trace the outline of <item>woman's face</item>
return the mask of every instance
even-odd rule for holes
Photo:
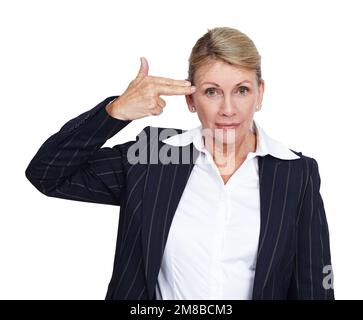
[[[193,94],[185,96],[190,111],[194,105],[202,125],[203,135],[212,135],[214,139],[224,144],[238,144],[243,142],[245,138],[250,134],[249,128],[252,123],[256,106],[259,106],[262,102],[264,87],[264,82],[258,85],[255,71],[238,68],[220,60],[213,60],[208,63],[203,65],[195,72],[194,83],[196,90]],[[236,125],[233,127],[221,127],[227,124],[231,124]]]

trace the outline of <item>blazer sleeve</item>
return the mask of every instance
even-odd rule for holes
[[[112,147],[101,147],[105,142],[133,120],[121,120],[111,117],[104,108],[118,96],[113,96],[104,100],[96,106],[64,124],[59,131],[48,138],[42,145],[30,162],[25,171],[26,178],[42,193],[50,197],[60,198],[79,201],[113,205],[120,205],[120,201],[124,183],[123,164],[126,158],[128,146],[133,143],[132,141]]]
[[[331,262],[328,225],[323,200],[320,193],[320,175],[317,161],[313,158],[306,157],[310,160],[310,169],[307,178],[306,185],[297,219],[296,232],[296,244],[295,261],[292,276],[288,293],[288,299],[315,300],[334,300],[333,277],[333,272]]]

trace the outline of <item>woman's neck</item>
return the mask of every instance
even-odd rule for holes
[[[255,132],[249,130],[248,133],[242,141],[238,144],[229,144],[215,143],[215,139],[204,139],[205,143],[205,147],[212,156],[215,163],[218,168],[223,168],[228,171],[234,170],[240,166],[244,161],[249,153],[250,152],[256,152],[257,142],[257,137]]]

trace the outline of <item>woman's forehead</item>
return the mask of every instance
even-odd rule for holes
[[[244,68],[234,66],[226,63],[220,62],[216,62],[214,63],[209,63],[200,67],[196,72],[196,79],[199,84],[203,84],[207,82],[212,83],[215,85],[220,86],[224,84],[238,83],[243,82],[252,83],[255,79],[255,72]]]

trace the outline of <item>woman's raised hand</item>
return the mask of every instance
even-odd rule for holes
[[[195,92],[195,88],[188,81],[182,80],[175,80],[173,79],[148,75],[148,64],[146,58],[142,57],[139,71],[135,79],[131,81],[125,92],[106,107],[107,112],[113,117],[123,120],[133,120],[151,115],[158,115],[162,113],[166,103],[159,95],[188,95]]]

